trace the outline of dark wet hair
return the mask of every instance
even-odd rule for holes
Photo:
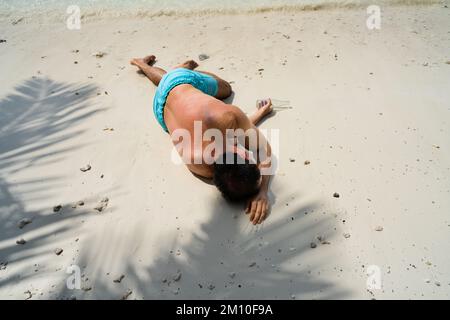
[[[260,171],[257,165],[244,159],[236,153],[225,153],[220,156],[213,165],[214,172],[213,179],[215,184],[225,198],[230,201],[238,201],[246,199],[258,192],[259,188]],[[231,163],[227,163],[227,158],[228,158]]]

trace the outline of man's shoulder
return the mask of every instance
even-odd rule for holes
[[[239,115],[236,111],[236,107],[229,105],[224,105],[219,108],[215,109],[210,115],[210,121],[209,128],[216,128],[222,130],[226,129],[230,129],[236,128],[238,121]]]

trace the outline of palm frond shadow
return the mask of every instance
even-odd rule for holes
[[[76,129],[75,125],[104,110],[95,106],[92,100],[99,88],[90,84],[75,84],[63,83],[40,77],[34,77],[16,86],[13,92],[0,101],[0,262],[6,264],[7,273],[0,269],[0,289],[6,285],[14,285],[28,277],[32,277],[34,273],[34,261],[36,257],[48,257],[58,240],[64,240],[68,235],[67,231],[73,228],[73,222],[88,213],[89,209],[79,208],[69,213],[70,203],[62,203],[65,209],[59,213],[54,213],[52,207],[36,209],[36,206],[30,206],[28,201],[43,201],[51,195],[58,194],[58,188],[63,182],[63,177],[55,175],[51,172],[42,171],[40,178],[13,180],[10,175],[30,167],[39,168],[44,165],[62,162],[69,153],[83,145],[76,140],[84,131]],[[17,223],[25,217],[33,221],[22,229],[18,228]],[[28,242],[24,245],[16,245],[16,239],[25,238]],[[64,147],[64,142],[70,142],[68,147]],[[67,199],[74,202],[79,199]]]
[[[179,243],[176,236],[169,236],[160,243],[159,253],[149,265],[133,264],[131,256],[123,271],[125,277],[120,285],[114,284],[104,276],[107,270],[90,275],[90,279],[93,283],[93,291],[88,293],[78,292],[79,297],[90,299],[119,299],[130,288],[134,293],[130,298],[141,299],[306,299],[312,298],[331,299],[341,299],[347,297],[348,291],[331,282],[320,278],[316,273],[323,268],[331,268],[333,255],[317,254],[319,250],[324,250],[327,245],[319,244],[315,250],[309,246],[320,235],[332,241],[335,233],[335,220],[327,215],[316,214],[318,218],[312,222],[304,217],[306,212],[318,211],[321,206],[319,202],[306,203],[291,210],[285,219],[268,221],[257,229],[246,222],[248,217],[233,218],[234,214],[242,213],[242,208],[229,204],[218,198],[214,204],[210,219],[200,226],[200,230],[194,234],[189,242],[184,244]],[[95,265],[102,262],[92,261],[93,255],[89,253],[90,247],[81,252],[77,265]],[[74,293],[64,288],[59,296],[67,298]],[[181,279],[175,281],[173,276],[181,272]]]

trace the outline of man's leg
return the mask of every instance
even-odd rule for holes
[[[270,99],[261,101],[257,109],[253,114],[248,117],[254,125],[257,125],[261,120],[272,112],[273,108]],[[216,75],[212,73],[204,71],[197,71],[209,75],[215,78],[218,82],[218,86],[219,88],[217,93],[216,98],[220,99],[224,99],[230,96],[232,91],[231,85],[226,81],[222,79]],[[188,60],[183,63],[174,67],[174,68],[185,68],[191,70],[193,70],[199,66],[194,60]]]
[[[270,100],[271,99],[267,99],[260,102],[261,103],[257,106],[257,110],[253,114],[249,116],[250,121],[255,125],[256,125],[265,117],[270,114],[273,110],[272,104]],[[231,85],[226,81],[222,79],[216,75],[212,73],[204,71],[197,71],[209,75],[215,78],[218,82],[218,92],[215,97],[219,99],[226,99],[231,95],[232,91]],[[198,63],[193,60],[188,60],[183,63],[174,67],[174,69],[179,68],[185,68],[190,70],[194,70],[198,67]]]
[[[130,64],[137,66],[147,77],[149,79],[150,79],[157,87],[162,77],[166,72],[165,70],[157,67],[155,67],[151,66],[155,63],[156,58],[154,55],[150,55],[140,59],[140,58],[131,59]]]
[[[218,83],[218,90],[216,95],[215,98],[220,99],[220,100],[228,98],[232,93],[232,88],[230,84],[216,75],[212,73],[204,71],[198,71],[198,72],[209,75],[216,79]]]
[[[198,67],[198,63],[193,60],[187,60],[187,61],[174,67],[173,69],[181,68],[190,69],[188,70],[193,70]]]
[[[209,75],[216,79],[218,83],[218,91],[215,97],[215,98],[220,99],[225,99],[229,97],[231,95],[232,91],[231,85],[226,81],[222,79],[216,75],[212,73],[204,71],[198,71],[198,72]],[[183,63],[174,67],[174,69],[179,68],[185,68],[191,70],[193,70],[198,67],[198,63],[193,60],[188,60]]]

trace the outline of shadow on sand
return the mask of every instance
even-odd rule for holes
[[[2,266],[0,273],[0,289],[7,285],[14,286],[27,278],[42,275],[43,271],[37,270],[45,267],[45,259],[54,254],[54,244],[67,237],[66,231],[73,229],[71,222],[87,213],[87,209],[79,208],[67,215],[71,204],[62,204],[64,209],[54,214],[52,206],[43,208],[38,205],[51,196],[57,194],[63,178],[47,170],[40,172],[40,176],[34,179],[18,178],[14,175],[33,167],[33,172],[38,172],[42,166],[64,161],[69,152],[82,146],[76,139],[84,132],[75,128],[77,124],[103,110],[92,106],[91,100],[98,90],[95,86],[63,83],[53,81],[47,78],[34,77],[16,86],[14,92],[0,100],[0,262]],[[17,223],[25,218],[32,222],[21,229]],[[26,240],[26,245],[17,245],[16,241],[22,238]]]
[[[305,213],[319,212],[321,207],[319,202],[306,203],[289,209],[285,218],[273,220],[270,216],[266,223],[258,227],[251,226],[247,216],[243,216],[241,206],[233,206],[218,197],[213,204],[209,220],[202,224],[187,243],[177,242],[177,235],[169,235],[159,242],[158,254],[150,253],[154,258],[150,264],[126,262],[123,270],[124,278],[120,284],[113,283],[112,279],[105,276],[106,270],[90,275],[90,280],[93,285],[92,291],[87,294],[83,292],[64,289],[59,296],[63,299],[75,294],[77,298],[90,299],[120,299],[129,289],[133,292],[127,299],[309,299],[313,298],[330,299],[343,299],[348,295],[347,290],[321,278],[320,271],[331,267],[334,255],[325,253],[332,251],[330,245],[317,243],[317,234],[333,242],[335,231],[335,220],[328,215],[316,213],[317,219],[307,219]],[[92,248],[81,249],[78,265],[91,265],[94,270],[102,269],[98,266],[106,263],[101,261],[93,261]],[[131,255],[121,261],[135,261]],[[311,241],[316,241],[317,248],[311,249]],[[182,278],[177,279],[178,272]]]

